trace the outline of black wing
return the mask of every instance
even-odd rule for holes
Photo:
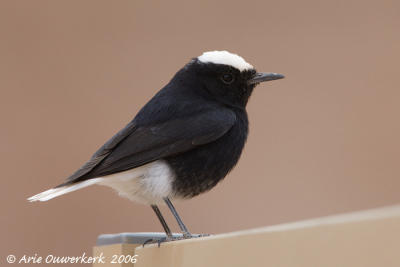
[[[236,120],[236,116],[234,112],[227,109],[220,108],[193,115],[188,117],[180,118],[153,125],[143,126],[137,126],[134,121],[130,123],[113,137],[94,154],[90,160],[66,180],[68,181],[62,185],[69,184],[96,177],[99,177],[131,169],[162,158],[178,154],[192,149],[197,146],[203,145],[214,141],[221,137],[232,127]]]

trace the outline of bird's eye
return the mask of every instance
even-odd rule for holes
[[[221,78],[223,82],[227,84],[231,84],[234,80],[234,78],[232,74],[223,74]]]

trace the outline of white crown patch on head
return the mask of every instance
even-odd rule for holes
[[[200,57],[199,55],[198,60],[204,63],[207,63],[222,64],[231,66],[241,71],[252,69],[253,69],[253,66],[245,61],[243,58],[236,54],[231,53],[227,51],[210,51],[208,52],[204,52]]]

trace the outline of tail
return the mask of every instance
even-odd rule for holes
[[[67,193],[86,187],[97,183],[103,179],[101,178],[94,178],[96,179],[91,179],[80,182],[74,184],[66,185],[61,185],[51,189],[45,191],[31,197],[27,199],[27,200],[31,202],[38,201],[46,201],[54,198]]]

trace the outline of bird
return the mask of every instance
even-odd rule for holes
[[[121,196],[133,201],[148,205],[152,208],[159,220],[169,241],[173,239],[173,235],[158,206],[165,203],[176,219],[184,239],[194,237],[188,230],[173,205],[171,200],[188,199],[210,190],[226,177],[239,160],[247,139],[249,125],[246,107],[254,88],[261,83],[284,78],[283,74],[257,72],[255,68],[238,55],[227,51],[208,51],[190,60],[173,76],[171,80],[148,101],[131,121],[96,151],[90,159],[60,185],[28,198],[29,201],[45,201],[95,184],[111,187]]]

